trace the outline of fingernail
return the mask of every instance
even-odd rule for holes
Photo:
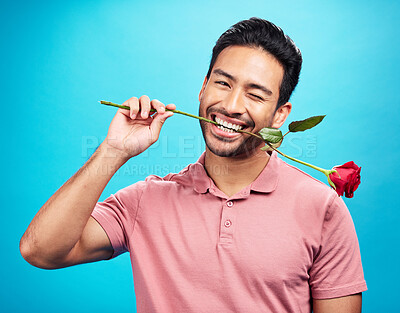
[[[136,114],[133,114],[131,118],[131,119],[135,119],[136,118]]]

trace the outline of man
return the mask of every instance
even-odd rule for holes
[[[302,60],[300,52],[291,40],[276,26],[265,20],[253,18],[236,24],[221,36],[214,47],[211,63],[199,95],[199,115],[218,122],[221,126],[200,122],[207,148],[198,161],[176,174],[170,174],[163,178],[154,176],[125,188],[100,203],[96,203],[110,178],[126,161],[144,151],[158,139],[163,123],[172,115],[161,102],[144,96],[125,101],[130,110],[119,110],[110,125],[107,137],[87,163],[50,198],[35,217],[21,240],[21,253],[27,261],[38,267],[50,269],[112,258],[126,251],[131,253],[138,312],[283,312],[350,313],[361,312],[361,292],[366,290],[357,238],[351,217],[344,203],[332,189],[279,159],[276,154],[259,150],[265,144],[253,136],[233,131],[239,129],[256,133],[265,126],[280,128],[293,108],[288,100],[298,81]],[[149,113],[153,107],[158,113]],[[167,108],[175,109],[171,103]]]

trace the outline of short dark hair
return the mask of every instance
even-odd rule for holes
[[[245,46],[257,48],[261,48],[275,57],[280,63],[284,70],[283,80],[280,87],[277,108],[286,103],[289,99],[298,82],[302,63],[302,57],[300,51],[290,37],[284,34],[281,28],[266,20],[257,17],[253,17],[248,20],[241,21],[232,26],[219,37],[213,49],[212,56],[207,76],[208,81],[213,67],[220,53],[226,48],[230,46]]]

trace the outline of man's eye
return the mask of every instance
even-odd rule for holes
[[[263,98],[259,96],[254,94],[251,94],[249,95],[260,100],[265,100]]]
[[[226,82],[222,81],[216,81],[216,83],[224,86],[229,86]]]

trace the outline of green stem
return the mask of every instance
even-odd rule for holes
[[[220,125],[219,124],[211,120],[201,117],[184,112],[178,110],[166,109],[164,110],[169,111],[176,113],[184,115],[201,120],[218,125]],[[116,107],[123,109],[130,110],[130,107],[113,103],[108,101],[103,101],[103,100],[99,102],[102,104],[103,104]],[[156,110],[154,109],[150,109],[150,112],[156,112]]]
[[[266,142],[266,144],[278,153],[287,158],[291,160],[310,167],[314,169],[323,173],[327,178],[329,185],[336,190],[336,186],[335,185],[332,181],[330,177],[330,173],[331,174],[334,172],[338,173],[335,169],[327,170],[313,165],[308,163],[289,156],[285,154],[273,147],[270,143]]]
[[[169,109],[165,109],[166,111],[170,111],[176,113],[194,118],[208,122],[219,126],[223,126],[214,121],[201,117],[187,113],[182,111]],[[129,106],[120,105],[112,102],[102,100],[102,101],[99,102],[102,104],[107,105],[123,109],[130,110]],[[254,136],[260,139],[262,139],[262,137],[256,134],[250,132],[239,130],[237,130],[231,129],[237,132],[243,133]],[[150,112],[156,112],[156,110],[151,108]]]
[[[328,170],[321,168],[300,160],[296,159],[285,154],[280,151],[272,146],[269,142],[265,141],[266,144],[278,153],[287,158],[291,160],[310,167],[325,174],[327,176],[329,184],[334,188],[336,187],[331,180],[329,176],[332,172],[338,172],[335,170]],[[169,111],[187,116],[208,122],[219,126],[223,126],[214,121],[201,117],[184,112],[178,110],[166,109],[166,111]],[[113,103],[108,101],[103,101],[103,100],[99,103],[103,104],[123,109],[130,110],[130,107]],[[249,132],[241,130],[237,130],[231,129],[237,132],[244,133],[258,138],[264,140],[261,136],[254,133]],[[155,112],[155,109],[151,109],[150,112]],[[289,130],[283,137],[290,132]]]
[[[290,134],[290,130],[288,131],[283,135],[282,140],[289,132]]]
[[[313,165],[303,161],[297,159],[289,156],[275,148],[270,144],[267,142],[266,142],[268,146],[269,146],[278,153],[287,158],[291,160],[302,164],[310,167],[323,173],[328,176],[331,170],[327,170]]]

